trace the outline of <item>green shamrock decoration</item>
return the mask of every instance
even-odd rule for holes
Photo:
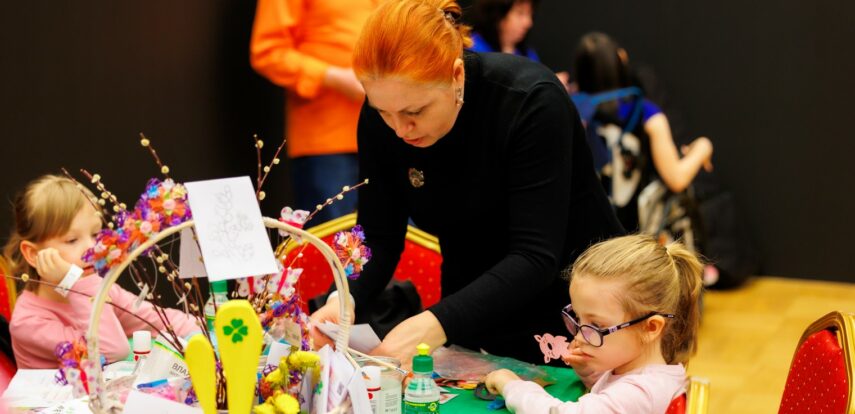
[[[243,320],[235,318],[231,320],[230,326],[224,326],[223,331],[225,335],[230,336],[233,343],[241,342],[244,336],[248,335],[248,328],[244,324]]]

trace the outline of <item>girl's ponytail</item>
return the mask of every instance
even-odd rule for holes
[[[703,265],[696,255],[680,243],[671,243],[666,246],[666,250],[673,263],[680,290],[677,313],[684,317],[676,319],[670,339],[674,342],[667,344],[663,344],[663,349],[670,349],[673,353],[673,361],[684,363],[697,352],[697,336],[700,320],[700,297],[702,286],[702,279]]]

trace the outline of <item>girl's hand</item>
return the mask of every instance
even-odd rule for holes
[[[506,384],[512,381],[522,379],[511,371],[507,369],[500,369],[490,373],[486,376],[484,381],[487,389],[490,393],[498,395],[499,394],[503,394],[503,390]]]
[[[589,389],[602,373],[595,370],[595,368],[590,365],[591,357],[584,353],[578,340],[574,339],[570,344],[570,353],[562,358],[563,362],[572,367],[578,376]]]
[[[71,268],[71,264],[62,258],[59,253],[55,248],[45,248],[37,253],[35,267],[41,279],[46,282],[56,285],[63,279]]]
[[[445,343],[447,339],[443,328],[432,312],[425,311],[402,322],[389,332],[379,346],[370,352],[371,355],[392,357],[398,359],[401,363],[402,368],[409,370],[412,364],[412,358],[417,352],[416,348],[421,342],[429,345],[432,351]]]

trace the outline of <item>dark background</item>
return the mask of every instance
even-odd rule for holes
[[[628,49],[632,61],[653,67],[666,98],[662,103],[678,130],[678,141],[705,134],[714,140],[716,174],[724,187],[735,192],[741,215],[761,254],[764,274],[850,281],[855,257],[850,251],[849,236],[855,232],[855,194],[849,191],[853,150],[850,105],[855,69],[854,27],[855,3],[840,1],[814,3],[792,0],[755,3],[730,0],[695,2],[641,2],[629,0],[594,2],[541,0],[531,38],[544,63],[556,70],[569,70],[574,45],[582,34],[595,29],[611,34]],[[149,177],[158,176],[158,169],[138,143],[138,132],[146,132],[177,180],[183,181],[248,174],[254,177],[256,160],[251,135],[257,132],[265,141],[265,160],[270,158],[282,134],[282,92],[250,69],[247,54],[255,3],[243,0],[131,1],[56,1],[6,2],[0,9],[0,126],[5,162],[0,184],[3,200],[0,233],[7,235],[11,219],[7,200],[30,179],[63,166],[73,170],[85,168],[102,175],[106,184],[130,205],[137,197]],[[272,216],[292,198],[285,164],[272,172],[263,209]]]

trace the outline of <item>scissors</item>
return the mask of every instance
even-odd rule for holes
[[[478,398],[487,401],[491,401],[487,408],[492,411],[499,410],[505,408],[505,400],[499,395],[490,393],[486,388],[486,384],[482,382],[478,384],[474,390],[474,395]]]

